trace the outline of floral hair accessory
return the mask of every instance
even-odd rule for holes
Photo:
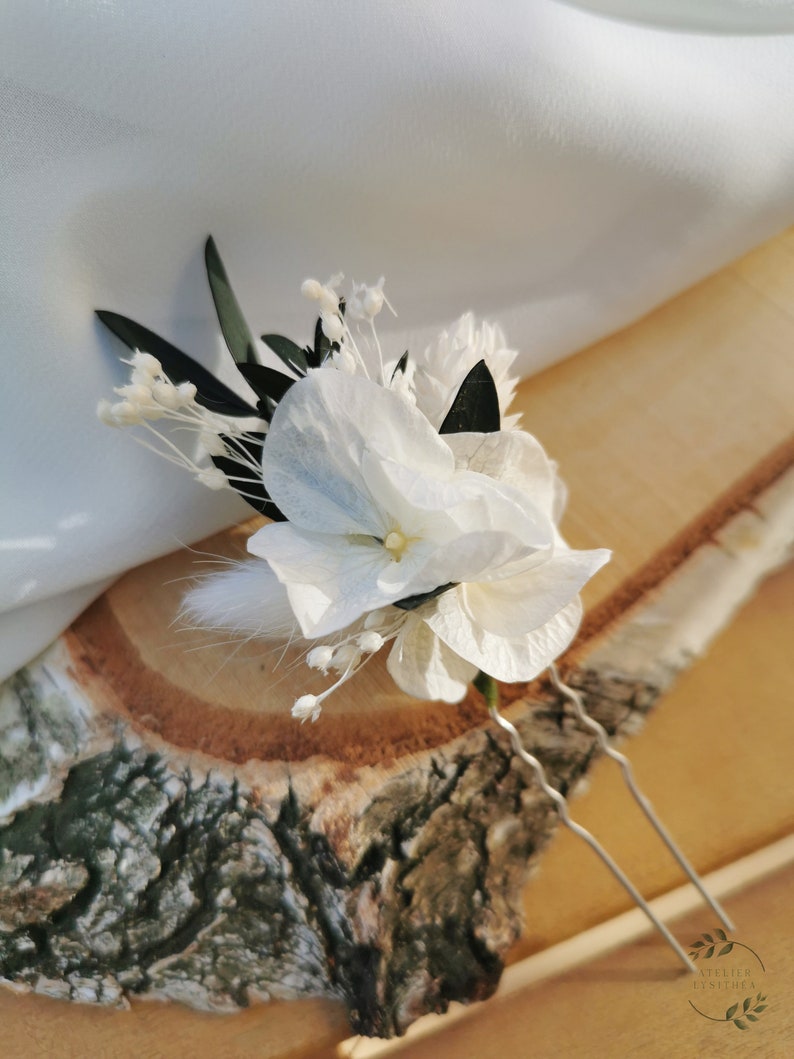
[[[296,718],[317,720],[324,700],[380,649],[389,646],[388,670],[400,689],[415,698],[460,701],[479,671],[509,683],[535,679],[571,643],[581,619],[580,589],[609,558],[607,550],[574,551],[557,530],[566,494],[556,468],[536,439],[518,428],[515,414],[503,420],[516,384],[509,374],[515,353],[507,349],[499,329],[466,317],[418,356],[384,354],[372,321],[386,303],[383,278],[374,286],[354,285],[348,304],[335,291],[342,277],[303,283],[303,293],[321,308],[313,346],[302,348],[281,336],[264,335],[264,342],[282,360],[283,372],[261,363],[212,241],[207,246],[208,270],[223,329],[249,397],[233,392],[189,357],[126,318],[102,311],[99,317],[133,349],[130,383],[117,389],[118,402],[100,402],[100,419],[113,426],[142,426],[159,450],[210,488],[231,487],[271,520],[247,542],[252,560],[207,578],[185,599],[185,615],[198,626],[265,638],[303,638],[309,667],[336,675],[323,694],[299,696],[292,709]],[[197,434],[198,452],[190,456],[159,428],[167,420]]]
[[[459,702],[472,684],[482,692],[494,721],[508,732],[518,755],[534,769],[565,823],[583,837],[613,872],[691,971],[694,965],[608,854],[587,831],[571,821],[564,796],[548,785],[541,764],[521,745],[517,731],[499,712],[497,681],[527,682],[550,668],[552,679],[588,726],[598,728],[576,693],[560,682],[553,663],[574,639],[582,615],[579,591],[609,558],[609,551],[570,549],[557,528],[567,495],[555,464],[509,410],[517,381],[511,374],[514,357],[499,328],[466,316],[420,353],[383,349],[373,321],[388,303],[382,277],[375,285],[355,284],[347,301],[338,292],[343,276],[303,282],[302,293],[320,308],[312,343],[304,347],[278,334],[261,336],[279,367],[266,364],[244,319],[212,238],[205,253],[209,282],[224,337],[239,374],[240,392],[225,385],[197,362],[143,326],[113,312],[98,311],[98,316],[132,351],[130,381],[114,391],[119,401],[100,401],[97,414],[107,425],[143,428],[138,439],[212,489],[232,488],[268,520],[247,542],[252,558],[207,577],[185,596],[183,614],[194,625],[243,637],[304,643],[306,666],[329,677],[324,692],[299,695],[291,709],[295,719],[317,721],[326,700],[380,650],[388,648],[387,670],[401,690],[416,698]],[[625,758],[610,750],[600,728],[601,745],[620,763],[633,795],[677,859],[726,925],[732,926],[636,789]],[[195,434],[189,451],[160,429],[161,419]]]

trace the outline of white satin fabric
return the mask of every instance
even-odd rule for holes
[[[383,322],[396,349],[424,339],[468,308],[502,322],[525,375],[622,325],[793,221],[794,211],[794,36],[708,35],[629,24],[550,0],[385,3],[371,0],[191,2],[187,0],[7,0],[0,12],[0,239],[0,430],[0,611],[0,670],[8,673],[38,651],[117,573],[240,518],[248,509],[234,497],[207,491],[95,419],[95,402],[121,380],[117,345],[92,318],[95,306],[124,312],[215,367],[222,356],[200,253],[206,233],[214,233],[252,327],[307,338],[313,309],[297,293],[302,279],[344,269],[352,278],[374,281],[383,272],[400,320]]]

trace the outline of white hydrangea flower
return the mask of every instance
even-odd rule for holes
[[[343,682],[361,663],[362,621],[375,612],[376,643],[394,641],[389,661],[390,674],[404,691],[419,697],[459,701],[479,668],[500,680],[522,681],[534,678],[572,641],[580,618],[579,589],[610,556],[605,550],[573,551],[565,545],[553,521],[559,493],[555,468],[535,439],[519,431],[439,436],[426,417],[402,397],[360,376],[317,370],[291,388],[275,412],[263,457],[264,485],[288,521],[265,526],[249,540],[249,551],[268,562],[284,589],[304,638],[337,640]],[[412,610],[394,608],[394,603],[444,589]]]
[[[413,358],[414,372],[412,379],[417,406],[436,428],[440,426],[465,376],[479,361],[484,360],[496,384],[503,430],[511,429],[517,424],[520,416],[506,414],[514,396],[518,379],[510,374],[517,352],[507,348],[505,336],[499,326],[484,322],[478,326],[473,313],[465,313],[450,331],[443,331],[435,341],[420,354]]]

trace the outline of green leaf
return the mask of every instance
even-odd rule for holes
[[[715,947],[713,944],[703,955],[704,959],[708,959],[712,957],[714,953]]]
[[[729,954],[732,950],[735,944],[731,942],[726,945],[719,951],[717,955],[721,956]]]
[[[233,291],[213,238],[209,236],[205,245],[205,261],[208,279],[219,322],[228,348],[237,363],[257,363],[255,343]]]
[[[238,365],[238,370],[249,383],[260,398],[270,398],[276,405],[297,380],[293,377],[282,372],[264,365],[247,363]]]
[[[456,583],[451,582],[440,586],[427,592],[407,597],[395,602],[393,605],[403,610],[409,611],[415,609],[424,603],[437,597],[444,592],[455,586]]]
[[[97,317],[132,350],[149,353],[159,360],[166,375],[173,383],[192,382],[197,388],[196,400],[200,404],[217,413],[234,416],[258,416],[257,410],[217,379],[205,368],[196,361],[153,332],[132,320],[116,313],[104,310],[95,310]]]
[[[727,939],[725,932],[721,929],[715,929],[715,933],[720,940],[726,941]]]
[[[390,381],[393,382],[398,372],[405,375],[409,355],[409,351],[407,349],[400,358],[394,368]]]
[[[761,1005],[757,1005],[754,1009],[756,1013],[760,1013],[764,1011],[767,1007],[768,1005],[763,1004]]]
[[[727,1009],[725,1016],[725,1019],[728,1020],[732,1019],[736,1012],[739,1006],[737,1002]]]
[[[694,943],[693,944],[692,948],[699,949],[705,947],[705,942],[699,940]]]
[[[747,997],[743,1003],[743,1012],[747,1012],[751,1005],[752,1001],[752,997]]]
[[[285,517],[270,498],[263,484],[261,473],[249,464],[258,465],[261,460],[262,450],[266,435],[261,433],[256,433],[237,438],[221,436],[231,456],[211,456],[214,465],[224,473],[230,485],[251,507],[275,521],[286,521]],[[239,452],[239,461],[234,455]]]
[[[261,336],[263,342],[289,367],[301,375],[305,375],[309,367],[305,351],[295,343],[283,336],[274,334],[265,334]]]
[[[497,390],[492,376],[484,360],[480,360],[466,375],[439,430],[440,434],[467,432],[487,433],[499,431],[501,423]]]
[[[757,1016],[749,1012],[746,1016],[747,1019],[752,1022],[758,1022],[759,1020]]]
[[[712,943],[714,939],[713,938],[710,934],[704,933],[702,936],[707,942]]]
[[[749,1028],[741,1021],[742,1020],[738,1018],[733,1021],[734,1025],[741,1030],[745,1030]]]

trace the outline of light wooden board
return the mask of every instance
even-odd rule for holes
[[[643,939],[547,981],[483,1005],[441,1031],[388,1052],[395,1059],[479,1059],[492,1055],[505,1059],[583,1057],[587,1059],[701,1057],[709,1059],[756,1056],[766,1059],[787,1059],[794,1051],[794,973],[790,940],[794,925],[794,868],[789,867],[751,886],[728,902],[739,927],[729,936],[754,950],[766,969],[746,950],[738,948],[722,960],[698,961],[699,974],[692,976],[666,963],[663,943],[655,937]],[[765,1011],[743,1029],[711,1019],[723,1019],[729,1007],[749,996],[755,998],[760,991],[767,997]],[[698,911],[675,922],[676,934],[689,945],[714,928],[712,918]],[[317,1049],[312,1059],[335,1059],[336,1051]],[[691,1008],[691,1001],[710,1017],[704,1017]]]

